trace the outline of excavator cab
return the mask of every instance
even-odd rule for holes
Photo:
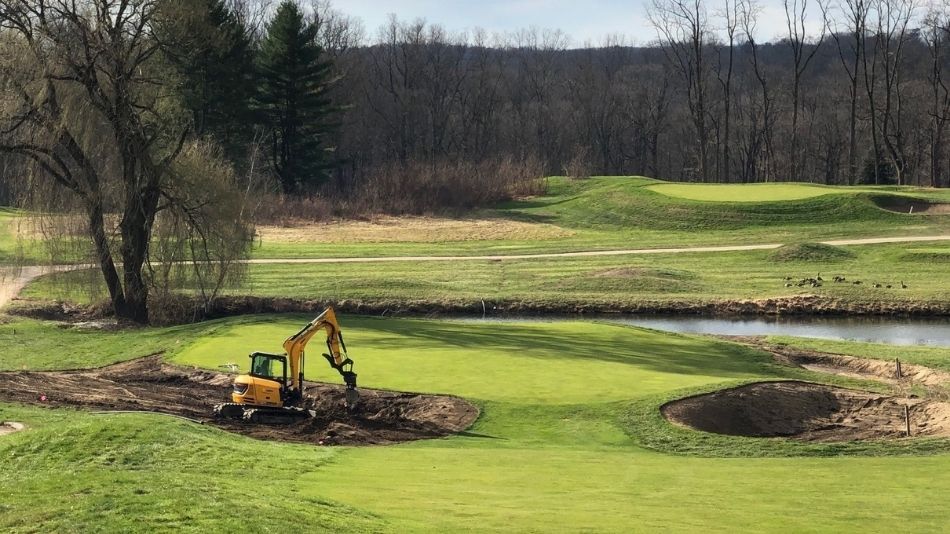
[[[233,385],[232,402],[239,404],[273,407],[282,407],[288,404],[289,397],[288,393],[287,356],[256,352],[250,355],[251,362],[250,373],[237,377]]]

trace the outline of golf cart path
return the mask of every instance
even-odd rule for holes
[[[345,263],[366,263],[412,261],[458,261],[513,260],[555,258],[587,257],[656,254],[704,252],[720,252],[776,249],[785,245],[781,243],[750,245],[699,246],[671,248],[622,249],[550,253],[498,255],[458,256],[400,256],[366,257],[274,259],[256,259],[246,260],[251,264],[294,264]],[[889,237],[820,241],[820,243],[835,246],[940,241],[950,241],[950,235],[939,236]]]
[[[776,249],[784,245],[780,243],[750,245],[701,246],[670,248],[625,249],[529,254],[464,256],[392,256],[370,257],[248,259],[244,263],[251,264],[321,264],[442,261],[489,261],[611,256],[657,254],[722,252]],[[23,288],[34,279],[45,274],[94,267],[86,264],[54,266],[26,266],[4,273],[0,268],[0,309],[16,297]],[[890,237],[831,240],[819,242],[826,245],[839,246],[896,243],[950,241],[950,234],[936,236]]]

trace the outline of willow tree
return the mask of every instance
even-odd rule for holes
[[[3,87],[0,108],[0,151],[31,163],[33,172],[26,177],[34,190],[31,197],[47,210],[80,212],[82,229],[117,316],[144,324],[149,318],[149,295],[156,281],[151,245],[162,228],[175,228],[182,242],[198,246],[162,247],[179,253],[162,255],[161,262],[167,265],[190,265],[194,272],[229,270],[247,252],[247,228],[229,171],[219,171],[201,144],[191,140],[191,122],[175,88],[177,84],[159,40],[153,35],[153,23],[162,4],[161,0],[0,0],[0,81]],[[194,167],[199,164],[210,166],[212,172]]]

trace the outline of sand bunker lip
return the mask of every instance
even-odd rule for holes
[[[52,407],[75,407],[99,411],[148,411],[189,418],[234,432],[262,439],[329,445],[362,445],[385,444],[445,436],[463,431],[477,419],[479,412],[477,407],[458,397],[361,389],[361,406],[352,414],[346,411],[343,386],[307,382],[304,389],[312,401],[310,407],[318,416],[295,425],[279,426],[252,425],[237,421],[219,420],[212,417],[212,405],[229,400],[233,376],[211,371],[178,367],[163,362],[159,354],[97,369],[70,371],[38,372],[34,371],[0,372],[0,400]]]
[[[755,383],[673,401],[661,406],[661,413],[671,422],[694,429],[719,434],[752,437],[784,437],[807,441],[834,442],[877,439],[906,438],[905,406],[910,422],[912,436],[950,437],[950,403],[913,398],[896,397],[802,381],[776,381]]]
[[[25,429],[25,425],[21,423],[17,422],[0,422],[0,436],[6,435],[21,431]]]
[[[931,215],[950,214],[950,203],[933,202],[925,199],[895,195],[877,195],[872,197],[872,202],[879,208],[889,211],[906,214]]]

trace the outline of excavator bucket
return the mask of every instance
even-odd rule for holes
[[[348,410],[354,410],[357,406],[360,400],[360,396],[358,392],[355,388],[347,388],[345,392],[346,405]]]

